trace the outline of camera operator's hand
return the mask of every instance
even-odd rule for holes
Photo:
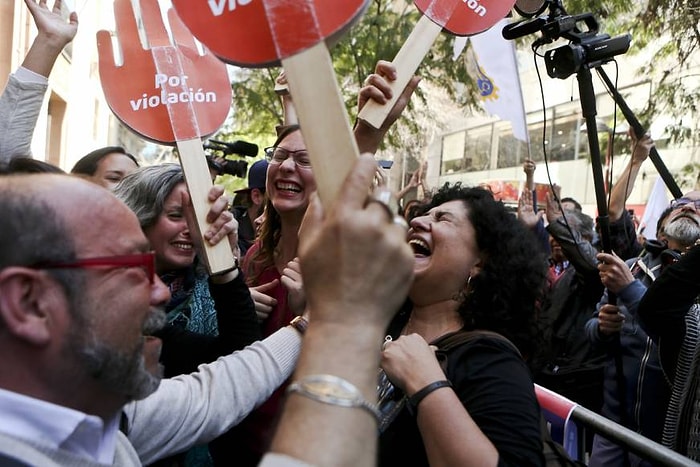
[[[598,324],[600,333],[609,336],[620,332],[624,323],[624,315],[620,312],[619,307],[609,304],[604,304],[599,311],[598,320]]]

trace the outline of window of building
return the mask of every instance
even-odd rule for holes
[[[496,153],[496,168],[506,168],[519,166],[528,154],[528,145],[515,139],[509,122],[497,122],[472,128],[443,136],[443,145],[441,174],[481,171],[490,169],[491,154]],[[549,162],[566,161],[590,157],[587,129],[581,114],[581,106],[579,100],[558,105],[547,109],[543,116],[542,111],[532,112],[528,117],[528,131],[530,140],[529,157],[537,162],[543,162],[545,150]],[[619,144],[628,144],[623,135],[618,134],[621,127],[627,124],[612,98],[607,94],[597,95],[597,110],[600,127],[595,129],[598,135],[601,159],[609,158],[608,148],[613,125],[617,127],[613,150],[614,154],[625,153],[624,148]],[[619,90],[628,104],[637,108],[643,108],[649,97],[651,86],[649,82],[643,82]],[[617,110],[617,121],[613,117],[613,113]],[[496,139],[491,139],[495,131]]]
[[[490,160],[493,128],[493,124],[483,126],[466,131],[465,151],[464,164],[464,170],[470,172],[488,170],[490,167]]]
[[[442,155],[441,174],[449,174],[463,171],[464,169],[463,165],[464,161],[465,139],[466,133],[464,130],[456,133],[450,134],[443,137],[442,146]]]
[[[498,132],[498,145],[497,168],[506,168],[520,165],[524,159],[526,159],[528,155],[526,143],[515,138],[510,125],[497,125],[496,131]]]

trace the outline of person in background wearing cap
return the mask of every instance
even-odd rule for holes
[[[256,237],[256,230],[254,222],[262,213],[265,202],[265,193],[266,177],[268,164],[267,160],[263,159],[255,162],[250,166],[248,174],[248,187],[235,191],[237,197],[240,196],[241,204],[234,205],[231,210],[239,225],[238,236],[239,234],[239,246],[242,256],[253,243]]]

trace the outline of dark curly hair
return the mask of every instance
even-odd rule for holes
[[[477,247],[484,257],[484,265],[479,274],[471,278],[458,311],[463,319],[465,329],[483,329],[497,332],[509,338],[526,356],[530,354],[535,344],[535,311],[543,292],[547,271],[546,254],[538,252],[535,236],[499,201],[494,200],[492,193],[486,189],[474,187],[464,187],[459,183],[451,185],[447,182],[433,196],[429,203],[424,206],[424,212],[450,201],[461,200],[467,208],[467,217],[475,229]]]

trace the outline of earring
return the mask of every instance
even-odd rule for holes
[[[469,294],[470,292],[469,288],[471,279],[471,275],[467,277],[465,288],[462,290],[460,290],[451,298],[455,301],[461,302],[464,301]]]

